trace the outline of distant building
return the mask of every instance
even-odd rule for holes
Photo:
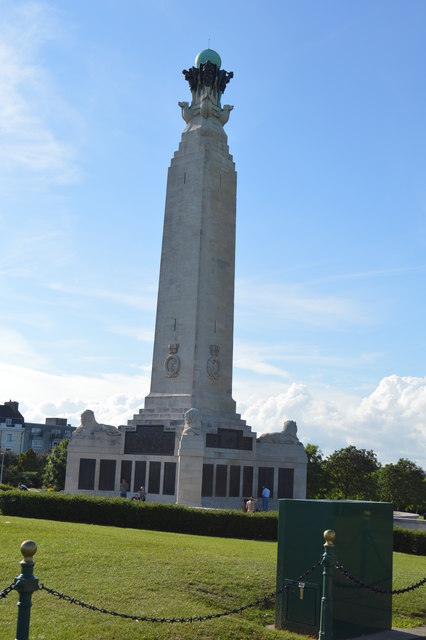
[[[75,428],[68,424],[67,418],[46,418],[45,423],[35,423],[25,422],[25,418],[19,411],[19,403],[11,400],[0,406],[0,449],[3,451],[11,451],[15,453],[23,453],[30,448],[39,453],[47,453],[52,450],[54,446],[60,443],[63,439],[70,438]]]
[[[19,411],[19,403],[14,401],[9,400],[2,405],[0,405],[0,449],[4,451],[9,450],[17,453],[21,453],[24,451],[23,444],[25,432],[24,422],[24,418]]]
[[[30,448],[39,453],[46,453],[52,450],[54,446],[58,444],[64,439],[70,438],[75,428],[69,425],[66,418],[46,418],[45,424],[33,423],[25,423],[24,447],[24,451]]]

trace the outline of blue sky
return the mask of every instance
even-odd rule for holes
[[[317,443],[325,453],[350,444],[374,450],[383,464],[405,456],[426,467],[426,301],[426,137],[425,40],[426,4],[421,0],[297,1],[216,1],[213,6],[172,0],[87,0],[33,2],[0,0],[0,293],[0,402],[15,398],[28,421],[61,414],[77,425],[81,411],[92,407],[101,423],[123,424],[141,407],[149,385],[167,170],[185,125],[176,102],[191,97],[181,72],[209,42],[220,53],[224,69],[235,72],[224,99],[235,107],[226,129],[238,174],[234,394],[238,409],[258,433],[280,430],[285,419],[297,420],[301,441]]]

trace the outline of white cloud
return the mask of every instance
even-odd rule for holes
[[[46,43],[54,39],[59,40],[61,30],[51,11],[44,5],[33,2],[26,3],[3,5],[2,28],[0,35],[0,167],[4,173],[19,169],[56,182],[70,182],[76,178],[76,168],[73,160],[74,152],[72,144],[58,137],[49,122],[52,113],[57,118],[66,111],[61,105],[60,101],[43,66],[39,60],[41,50]]]
[[[95,376],[52,374],[25,367],[0,363],[0,387],[4,396],[0,401],[1,403],[10,398],[20,402],[20,409],[27,421],[44,422],[46,417],[67,417],[74,426],[79,425],[81,412],[87,408],[92,408],[99,422],[118,425],[125,423],[142,406],[149,387],[149,375],[126,376],[118,374]]]
[[[331,388],[311,388],[304,384],[296,383],[286,386],[282,392],[275,395],[262,395],[259,388],[259,398],[248,405],[243,414],[244,419],[259,433],[281,430],[284,420],[293,419],[298,423],[300,438],[305,442],[317,443],[326,455],[339,448],[352,444],[360,448],[373,449],[382,463],[395,461],[400,457],[406,457],[426,468],[426,378],[404,377],[393,375],[382,379],[377,387],[368,397],[360,398],[341,393]]]

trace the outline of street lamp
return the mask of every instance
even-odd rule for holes
[[[3,473],[4,461],[5,453],[0,449],[1,454],[1,458],[0,475],[0,484],[2,484],[3,480]]]

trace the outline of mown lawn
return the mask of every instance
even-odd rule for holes
[[[126,613],[170,618],[221,612],[249,603],[275,589],[276,543],[215,538],[75,524],[0,516],[0,589],[6,587],[19,572],[20,544],[25,538],[37,541],[35,574],[45,585],[100,607]],[[295,634],[276,631],[266,627],[273,624],[274,608],[257,607],[225,618],[189,624],[166,624],[128,621],[87,610],[55,598],[41,590],[33,595],[30,640],[118,640],[139,639],[237,639],[248,638],[262,640],[301,638]],[[394,626],[417,626],[426,622],[425,603],[425,586],[415,592],[394,598]],[[426,574],[426,558],[394,554],[394,588],[411,584]],[[17,594],[12,592],[5,600],[0,601],[1,640],[15,638]]]

